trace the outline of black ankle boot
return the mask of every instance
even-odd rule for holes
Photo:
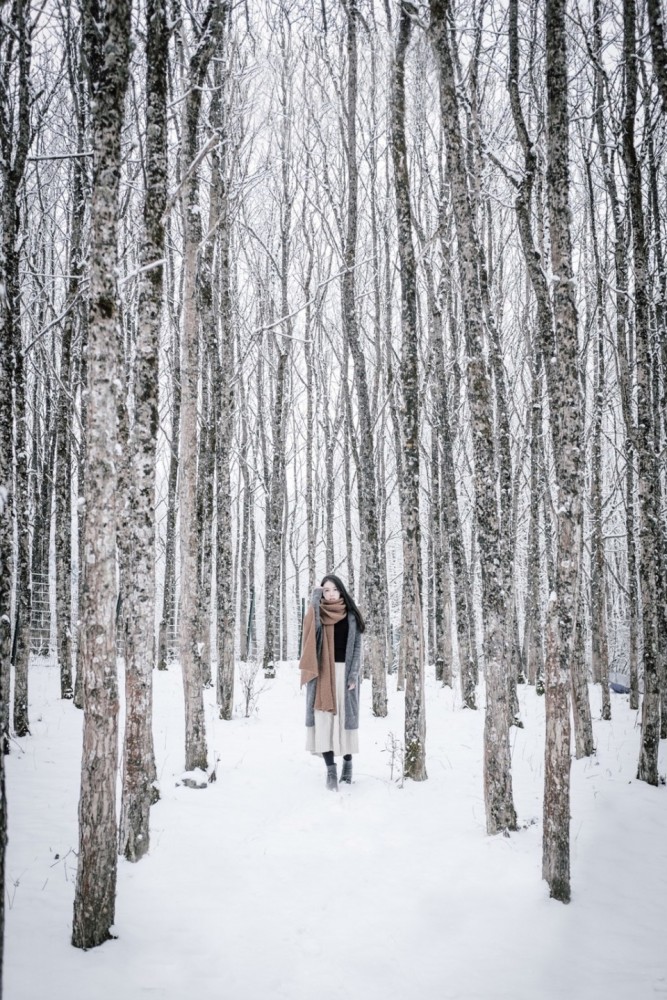
[[[352,783],[352,759],[348,760],[344,759],[343,761],[341,774],[340,781],[346,783]]]
[[[336,791],[338,790],[337,769],[335,764],[327,765],[326,789]]]

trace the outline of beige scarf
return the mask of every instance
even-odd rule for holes
[[[320,619],[323,627],[321,654],[319,664],[317,656],[314,608],[311,604],[304,620],[302,648],[302,654],[299,665],[301,672],[301,685],[317,678],[315,709],[336,714],[334,637],[334,625],[347,616],[347,609],[343,598],[332,601],[320,601]]]

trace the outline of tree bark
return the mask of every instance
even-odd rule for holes
[[[636,431],[632,400],[632,377],[630,369],[631,330],[628,320],[629,293],[628,276],[627,232],[623,220],[615,173],[608,151],[608,143],[603,111],[605,91],[602,56],[603,52],[600,0],[593,0],[593,47],[596,63],[596,75],[595,118],[602,169],[610,205],[613,224],[614,249],[616,334],[616,347],[619,373],[618,377],[622,411],[625,428],[625,518],[627,557],[627,577],[629,641],[630,706],[636,711],[639,706],[638,673],[639,596],[637,588],[635,524],[635,477]]]
[[[663,113],[667,117],[667,48],[665,42],[664,23],[661,0],[647,0],[647,9],[652,51],[654,73],[661,98]]]
[[[487,828],[489,833],[516,829],[516,814],[513,802],[509,742],[508,669],[505,601],[511,592],[506,548],[502,543],[494,440],[491,384],[482,349],[484,318],[478,267],[479,256],[467,184],[450,38],[450,0],[431,0],[431,33],[440,73],[441,115],[447,143],[447,157],[457,238],[468,358],[467,375],[469,404],[471,410],[475,476],[475,508],[481,564],[486,667],[487,702],[484,733],[484,782]]]
[[[180,440],[181,395],[180,332],[178,317],[174,323],[172,340],[171,423],[171,433],[167,490],[167,509],[165,539],[165,563],[162,608],[158,632],[158,669],[166,670],[173,653],[172,644],[177,615],[176,598],[176,523],[178,499],[178,479]]]
[[[135,409],[130,438],[131,481],[130,486],[130,534],[132,558],[129,562],[125,678],[126,715],[123,757],[123,776],[119,844],[120,851],[129,861],[137,861],[147,853],[150,845],[149,811],[157,796],[157,779],[152,732],[153,669],[155,654],[155,475],[158,418],[158,348],[162,314],[164,235],[163,217],[167,194],[167,66],[169,33],[166,0],[148,0],[146,12],[147,113],[146,126],[146,189],[144,203],[144,241],[141,262],[144,269],[140,280],[134,385]]]
[[[114,921],[117,861],[116,794],[118,719],[115,631],[116,601],[116,438],[119,346],[115,276],[117,265],[117,222],[124,98],[129,74],[131,12],[128,0],[115,0],[106,7],[101,27],[104,44],[90,60],[94,99],[93,132],[93,181],[91,215],[90,327],[88,349],[88,402],[85,432],[89,446],[85,491],[86,513],[82,550],[85,576],[82,592],[79,668],[82,672],[84,693],[84,722],[81,790],[79,805],[79,849],[72,937],[73,946],[87,949],[107,941]],[[87,10],[100,28],[100,11]]]
[[[401,440],[403,451],[403,473],[400,479],[403,545],[403,566],[401,636],[406,674],[404,775],[418,781],[426,780],[425,737],[426,733],[424,687],[424,644],[422,608],[420,505],[420,415],[416,269],[411,220],[410,191],[405,130],[405,59],[410,39],[412,22],[408,11],[402,3],[394,59],[391,104],[391,146],[394,174],[401,286],[401,317],[402,339],[401,370]]]
[[[658,476],[655,460],[651,398],[651,361],[648,295],[647,255],[640,165],[636,155],[634,134],[637,90],[636,9],[635,0],[624,0],[623,10],[624,34],[625,102],[623,124],[623,155],[626,169],[632,234],[632,250],[634,277],[636,357],[638,487],[640,520],[639,531],[639,574],[642,606],[644,691],[642,707],[642,731],[637,777],[653,785],[658,785],[658,757],[660,722],[660,694],[658,626],[655,597],[657,589],[656,554],[660,552],[661,536],[656,496]]]
[[[281,557],[282,525],[284,501],[285,461],[285,448],[284,439],[286,423],[286,403],[289,349],[279,344],[276,349],[278,357],[276,372],[275,397],[272,420],[272,454],[266,514],[265,553],[265,639],[263,659],[264,676],[270,679],[275,677],[275,664],[278,657],[280,630]]]
[[[197,300],[198,255],[202,239],[197,158],[198,132],[203,87],[211,59],[217,47],[224,23],[226,5],[211,0],[206,12],[200,38],[190,61],[183,122],[181,160],[182,187],[181,196],[184,237],[183,267],[184,273],[183,324],[181,371],[181,422],[178,494],[180,514],[180,577],[179,644],[185,703],[185,771],[206,770],[208,761],[206,741],[200,649],[201,638],[197,602],[199,587],[196,505],[198,444],[197,417],[199,361],[199,312]]]
[[[541,569],[539,535],[539,512],[540,502],[539,453],[541,447],[542,425],[542,395],[539,362],[536,347],[532,347],[531,431],[530,456],[530,487],[527,568],[527,585],[523,652],[528,683],[535,686],[537,693],[543,694],[544,651],[540,593],[540,583]]]
[[[577,317],[573,283],[569,199],[569,136],[567,59],[565,26],[566,0],[548,0],[546,17],[547,137],[547,196],[551,243],[551,264],[554,277],[553,304],[553,344],[543,344],[543,357],[557,357],[549,384],[551,417],[558,492],[555,594],[550,602],[545,669],[545,700],[546,722],[543,852],[543,876],[549,885],[551,897],[567,903],[570,898],[569,826],[570,820],[570,703],[571,666],[578,609],[579,584],[578,575],[581,538],[581,446],[583,438],[581,420],[583,409],[577,366]]]
[[[0,284],[4,285],[0,300],[0,886],[3,898],[0,902],[0,998],[2,994],[2,977],[4,957],[5,887],[5,859],[7,836],[7,804],[5,790],[5,756],[9,751],[9,721],[11,638],[11,606],[13,531],[12,517],[17,498],[13,494],[13,467],[12,448],[13,432],[12,389],[15,349],[21,349],[20,303],[17,241],[19,222],[19,196],[30,140],[30,73],[31,51],[29,20],[31,4],[18,1],[12,7],[10,17],[0,22],[0,55],[3,67],[3,84],[15,59],[17,64],[18,94],[15,108],[7,105],[14,97],[4,84],[0,98],[0,174],[2,202],[2,240],[0,244]],[[16,133],[10,126],[16,121]]]
[[[29,523],[25,369],[20,317],[19,251],[18,240],[20,221],[19,197],[30,141],[30,111],[32,98],[30,92],[31,41],[30,4],[24,0],[16,0],[11,9],[11,19],[3,31],[2,50],[7,59],[6,67],[16,64],[16,93],[8,92],[3,79],[3,103],[15,101],[15,106],[2,108],[0,129],[2,193],[2,240],[0,281],[4,284],[3,326],[5,347],[10,351],[12,370],[12,386],[6,403],[11,406],[12,388],[14,397],[13,422],[15,430],[11,433],[12,419],[9,423],[9,442],[14,441],[15,489],[13,508],[17,526],[18,548],[14,631],[11,658],[15,668],[13,724],[17,737],[29,734],[28,689],[28,661],[30,649],[30,527]],[[8,696],[9,663],[5,667]],[[9,616],[9,604],[1,610]]]
[[[347,16],[346,50],[347,54],[346,130],[347,196],[346,225],[343,253],[344,266],[341,294],[345,338],[353,360],[358,404],[360,476],[360,538],[363,573],[362,605],[367,625],[364,658],[371,675],[372,689],[372,710],[375,717],[385,717],[387,713],[385,644],[383,620],[388,608],[386,589],[383,585],[378,547],[377,495],[375,478],[374,439],[365,360],[360,338],[356,302],[356,282],[355,275],[357,255],[358,199],[357,126],[356,128],[358,56],[357,30],[359,15],[357,0],[343,0]]]

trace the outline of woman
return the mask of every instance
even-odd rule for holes
[[[326,788],[338,790],[337,771],[334,756],[343,754],[341,782],[352,783],[352,754],[358,753],[358,729],[361,635],[365,628],[365,623],[355,603],[338,577],[329,573],[314,591],[304,623],[301,661],[301,685],[307,684],[306,701],[306,750],[323,755],[327,770]]]

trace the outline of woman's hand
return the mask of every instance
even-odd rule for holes
[[[356,681],[352,681],[348,683],[348,691],[354,690],[356,687]]]

